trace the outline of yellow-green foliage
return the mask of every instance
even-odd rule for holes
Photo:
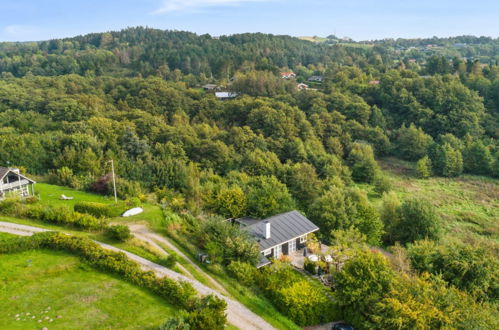
[[[312,280],[308,279],[291,268],[291,266],[276,261],[274,264],[264,269],[263,277],[259,284],[265,293],[279,310],[286,315],[297,324],[302,326],[326,323],[334,318],[331,300],[325,292],[325,288],[312,284]]]

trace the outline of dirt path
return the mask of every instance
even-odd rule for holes
[[[222,294],[229,295],[225,288],[221,285],[212,277],[208,274],[195,263],[174,245],[170,241],[164,237],[160,235],[149,230],[146,226],[142,225],[130,225],[129,227],[132,233],[138,238],[163,250],[157,243],[163,244],[169,249],[173,250],[177,255],[185,260],[200,273]]]
[[[145,270],[151,270],[160,277],[166,276],[175,280],[189,282],[200,294],[204,295],[213,294],[226,301],[227,305],[227,318],[229,323],[241,329],[274,329],[271,325],[240,303],[227,297],[195,280],[189,278],[160,265],[154,263],[148,260],[126,251],[97,241],[94,241],[105,249],[124,253],[131,260],[136,262]],[[29,236],[38,232],[50,231],[41,228],[0,221],[0,231],[17,235]]]
[[[150,245],[164,256],[168,256],[168,252],[166,251],[159,245],[154,241],[149,239],[145,236],[140,235],[134,233],[134,236],[138,239]],[[192,279],[195,279],[195,277],[181,264],[177,262],[176,267],[178,267],[181,271],[184,274]]]

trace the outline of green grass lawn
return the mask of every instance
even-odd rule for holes
[[[0,255],[0,329],[40,329],[44,327],[51,329],[96,329],[108,328],[131,329],[154,329],[168,318],[176,314],[177,310],[158,297],[148,292],[123,281],[116,277],[98,272],[82,262],[77,258],[61,252],[38,250],[14,254]]]
[[[53,185],[42,183],[36,183],[35,186],[35,193],[40,196],[40,203],[42,204],[58,206],[61,205],[67,205],[72,207],[78,202],[84,201],[91,202],[97,202],[101,203],[110,204],[114,202],[113,198],[96,194],[75,190],[71,188]],[[62,194],[68,197],[73,197],[73,200],[61,200],[60,198]]]
[[[497,250],[499,242],[499,180],[488,177],[465,175],[455,178],[448,178],[434,177],[427,179],[417,179],[414,170],[414,164],[396,159],[390,158],[379,162],[381,166],[393,181],[393,189],[399,196],[401,200],[410,197],[420,197],[428,200],[437,207],[437,211],[443,220],[442,224],[445,232],[450,236],[456,237],[466,241],[479,241]],[[372,191],[372,187],[362,184],[362,188],[369,190],[369,197],[377,206],[381,205],[381,196]]]
[[[95,202],[107,204],[111,204],[114,203],[114,198],[97,194],[75,190],[71,188],[47,184],[45,183],[36,183],[35,188],[36,194],[40,196],[40,203],[43,205],[54,205],[52,206],[66,205],[72,208],[77,202]],[[143,203],[141,206],[144,210],[144,212],[140,214],[126,218],[120,217],[112,218],[111,222],[116,223],[147,222],[153,226],[156,224],[161,223],[163,216],[162,212],[159,206],[147,203]],[[73,197],[73,200],[61,200],[60,198],[63,194],[68,197]]]

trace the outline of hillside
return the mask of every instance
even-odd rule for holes
[[[0,187],[0,220],[68,233],[40,239],[50,246],[78,242],[79,254],[98,249],[90,239],[101,241],[166,267],[171,277],[164,284],[139,272],[136,265],[124,259],[104,265],[114,273],[150,289],[184,311],[167,322],[192,325],[194,330],[202,330],[205,323],[222,330],[229,319],[241,325],[240,315],[252,315],[262,324],[285,330],[346,319],[357,328],[467,328],[469,324],[478,329],[496,328],[498,282],[499,74],[496,39],[472,37],[358,42],[328,37],[327,41],[317,42],[259,33],[214,37],[179,31],[165,31],[139,27],[34,43],[1,43],[0,53],[0,169],[6,179]],[[316,232],[299,232],[270,247],[259,244],[273,236],[249,230],[256,227],[226,219],[283,220],[291,213]],[[10,188],[23,182],[19,173],[35,179],[35,195],[26,198]],[[195,289],[177,284],[180,275],[207,291],[225,295],[222,299],[211,296],[194,298]],[[119,215],[133,207],[143,207],[144,213],[125,219]],[[304,258],[304,247],[317,257]],[[12,268],[9,256],[0,256]],[[224,310],[233,311],[225,319]]]

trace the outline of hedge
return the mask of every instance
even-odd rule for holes
[[[107,217],[111,218],[120,216],[126,211],[131,208],[140,206],[140,200],[136,198],[132,198],[125,201],[120,201],[119,203],[111,204],[107,204],[96,202],[87,202],[85,201],[79,202],[74,205],[74,210],[77,212],[84,213],[92,215],[96,217]]]
[[[88,238],[72,236],[54,232],[44,232],[35,234],[30,237],[17,237],[0,240],[0,253],[13,253],[42,248],[47,248],[65,251],[77,255],[92,266],[106,272],[119,275],[128,281],[141,287],[146,288],[159,295],[173,305],[186,310],[194,310],[198,305],[198,300],[197,293],[189,283],[185,282],[180,282],[164,277],[159,279],[152,271],[143,271],[138,264],[128,259],[124,253],[106,250]]]
[[[25,206],[20,215],[27,218],[58,224],[66,224],[85,229],[95,230],[104,227],[107,222],[103,219],[99,219],[91,215],[72,211],[71,209],[65,206],[50,206],[34,205],[32,206]]]
[[[73,211],[68,206],[55,206],[33,205],[25,204],[16,199],[7,199],[0,202],[0,213],[11,216],[23,217],[36,220],[57,224],[71,225],[79,228],[93,230],[99,229],[106,226],[106,220],[103,218],[97,218],[94,216]]]

